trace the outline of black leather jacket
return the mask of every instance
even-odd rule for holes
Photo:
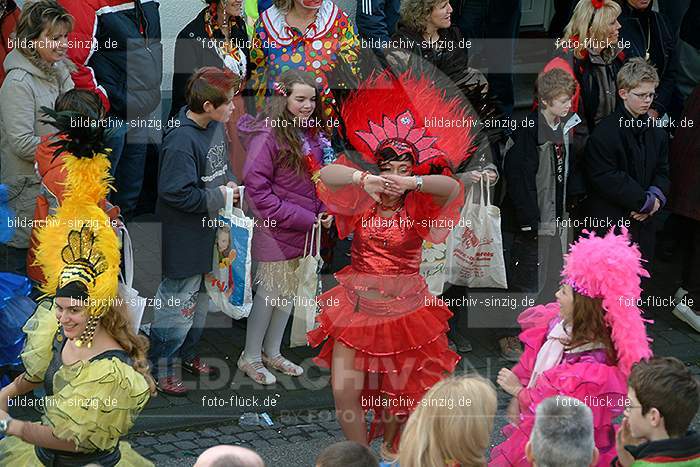
[[[660,83],[656,92],[657,96],[652,106],[661,114],[665,112],[670,104],[674,85],[669,71],[675,48],[675,38],[663,15],[652,10],[652,4],[644,11],[634,10],[626,1],[622,3],[622,12],[618,20],[622,27],[620,31],[620,40],[629,41],[630,46],[624,50],[627,58],[638,57],[645,57],[648,48],[651,62],[657,69],[660,79]]]

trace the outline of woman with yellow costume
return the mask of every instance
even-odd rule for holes
[[[101,125],[71,126],[71,117],[86,116],[72,112],[55,112],[44,109],[55,121],[49,122],[60,130],[55,157],[63,157],[67,174],[64,201],[37,232],[37,261],[47,281],[40,286],[48,298],[41,301],[23,329],[26,334],[26,343],[21,356],[26,371],[0,391],[0,438],[0,465],[70,467],[93,463],[105,466],[153,466],[119,438],[126,435],[154,391],[154,384],[146,361],[147,340],[134,334],[124,303],[118,296],[118,278],[120,267],[120,248],[118,239],[108,217],[97,203],[107,195],[110,185],[108,151],[104,146],[105,132]],[[44,414],[39,424],[12,419],[7,413],[9,405],[22,405],[20,398],[42,384],[45,389]]]

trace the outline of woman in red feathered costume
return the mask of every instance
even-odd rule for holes
[[[451,226],[457,224],[463,200],[463,186],[450,176],[472,152],[473,135],[469,131],[474,125],[454,132],[454,128],[425,126],[437,117],[458,122],[470,118],[456,100],[448,100],[426,80],[404,75],[394,78],[384,73],[361,84],[342,106],[342,116],[348,141],[359,153],[350,150],[335,163],[321,169],[319,195],[336,219],[339,236],[344,238],[353,233],[351,264],[336,274],[339,285],[318,297],[322,313],[317,318],[318,327],[307,335],[313,347],[325,342],[314,362],[324,367],[330,367],[337,417],[347,438],[365,444],[383,433],[385,450],[395,451],[401,425],[429,388],[454,370],[460,356],[448,348],[446,333],[451,313],[442,301],[431,294],[419,270],[422,240],[438,243],[445,241]],[[371,410],[375,415],[368,435],[365,422],[365,412]]]

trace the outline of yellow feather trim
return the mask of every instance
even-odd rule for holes
[[[94,236],[92,248],[102,256],[106,265],[100,264],[98,270],[103,270],[87,285],[89,298],[89,312],[93,315],[99,315],[112,304],[117,295],[121,256],[119,242],[110,220],[106,213],[98,206],[98,202],[106,197],[110,189],[109,162],[106,155],[100,154],[91,159],[77,158],[69,154],[63,154],[67,174],[65,183],[66,187],[63,203],[57,208],[55,215],[47,217],[45,225],[37,229],[36,261],[41,267],[47,282],[41,285],[41,290],[50,295],[55,293],[63,270],[74,256],[72,252],[80,252],[82,247],[89,237],[89,233],[82,227],[87,226]],[[80,244],[71,245],[71,252],[62,253],[68,242]]]
[[[63,156],[65,169],[67,172],[65,183],[64,199],[70,198],[83,197],[86,202],[97,203],[101,200],[106,197],[112,187],[111,183],[113,180],[109,173],[111,164],[106,154],[96,154],[92,159],[78,158],[71,154],[64,154]]]

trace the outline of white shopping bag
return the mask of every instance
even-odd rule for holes
[[[244,187],[239,185],[240,197],[240,208],[233,208],[233,189],[227,187],[226,207],[218,212],[217,229],[214,247],[212,265],[212,272],[206,275],[206,289],[215,309],[223,312],[233,319],[240,319],[248,317],[252,308],[251,245],[254,221],[245,215],[243,209]]]
[[[320,272],[323,262],[320,252],[321,240],[321,223],[317,221],[310,234],[307,233],[305,242],[304,253],[300,260],[296,273],[298,281],[298,287],[294,302],[294,310],[290,341],[290,347],[305,346],[307,342],[306,333],[314,329],[317,310],[316,298],[320,291]]]
[[[138,334],[146,303],[146,298],[140,297],[138,291],[133,286],[133,277],[134,265],[133,248],[130,236],[126,227],[123,225],[118,228],[121,239],[123,255],[124,269],[124,274],[120,271],[119,275],[118,290],[120,299],[124,301],[129,317],[130,324],[134,333]]]
[[[431,294],[438,296],[443,293],[446,279],[447,261],[447,246],[446,242],[437,244],[426,241],[423,241],[422,248],[422,260],[420,266],[420,273],[424,278]]]
[[[448,274],[449,282],[455,285],[467,286],[471,288],[507,288],[506,272],[503,251],[500,216],[500,211],[498,207],[491,205],[489,184],[488,177],[482,177],[480,184],[481,196],[478,205],[473,202],[473,187],[470,191],[461,214],[460,223],[452,232],[448,238]],[[486,186],[483,185],[486,178]]]

